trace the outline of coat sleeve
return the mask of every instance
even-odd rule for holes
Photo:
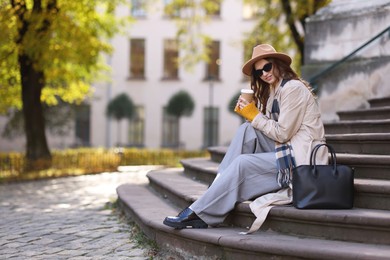
[[[297,132],[300,128],[306,111],[308,97],[309,91],[300,81],[295,81],[288,84],[288,83],[281,89],[279,103],[280,112],[278,121],[269,118],[262,114],[257,115],[252,122],[253,127],[261,131],[270,138],[280,143],[284,143],[290,140]]]

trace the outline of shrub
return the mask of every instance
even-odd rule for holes
[[[195,157],[205,157],[209,154],[205,151],[186,151],[165,149],[153,150],[149,149],[127,148],[114,148],[110,149],[98,148],[81,148],[77,149],[70,149],[57,151],[53,151],[51,161],[27,162],[22,153],[0,153],[0,182],[8,181],[25,180],[69,176],[117,171],[118,166],[125,165],[161,165],[175,167],[180,165],[180,160],[184,158]]]

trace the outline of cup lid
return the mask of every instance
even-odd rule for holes
[[[252,94],[255,92],[251,89],[241,89],[241,93],[242,93],[245,94],[243,93],[248,94]]]

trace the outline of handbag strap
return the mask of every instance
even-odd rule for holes
[[[331,164],[333,164],[333,174],[335,175],[337,174],[336,165],[337,165],[336,158],[336,154],[334,148],[328,144],[324,143],[323,144],[319,144],[314,147],[311,153],[310,160],[310,165],[312,165],[314,166],[313,171],[316,172],[316,156],[318,151],[320,147],[325,146],[327,147],[331,155]]]

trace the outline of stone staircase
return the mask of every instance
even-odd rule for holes
[[[162,248],[173,250],[182,255],[184,259],[357,259],[390,259],[390,130],[390,98],[370,100],[371,109],[339,112],[340,122],[326,124],[327,142],[337,150],[337,163],[350,165],[355,168],[355,207],[350,210],[299,210],[289,206],[280,206],[272,208],[266,221],[260,230],[250,235],[240,235],[239,233],[246,230],[255,219],[249,208],[249,202],[239,203],[227,218],[223,226],[216,228],[175,230],[162,224],[163,219],[167,216],[174,216],[183,208],[189,205],[203,193],[215,177],[218,166],[226,151],[226,147],[209,147],[210,158],[194,158],[182,160],[183,168],[175,168],[153,171],[148,174],[149,185],[144,186],[125,184],[117,188],[119,204],[126,214],[136,222],[148,237],[155,241]]]

